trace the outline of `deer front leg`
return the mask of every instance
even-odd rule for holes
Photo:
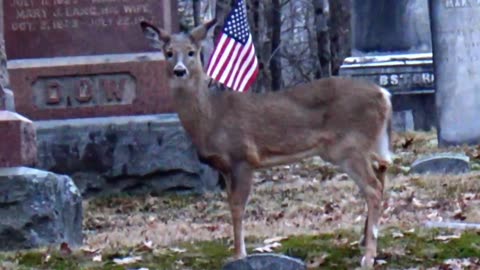
[[[252,181],[252,170],[248,164],[242,163],[234,166],[231,175],[226,178],[227,186],[228,200],[232,217],[234,240],[234,259],[240,259],[246,257],[247,255],[244,239],[243,220],[246,206],[251,189]]]

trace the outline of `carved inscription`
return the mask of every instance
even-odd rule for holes
[[[438,52],[442,52],[435,55],[435,62],[453,65],[462,65],[463,63],[472,61],[476,63],[480,60],[480,54],[476,52],[480,49],[480,20],[475,16],[468,16],[467,13],[476,13],[480,12],[480,0],[443,0],[441,7],[445,11],[444,18],[447,22],[440,28],[435,29],[436,34],[435,47]]]
[[[4,14],[4,25],[7,55],[10,60],[32,58],[73,56],[130,53],[153,51],[144,40],[141,32],[138,27],[140,21],[145,20],[159,23],[159,26],[176,32],[178,24],[176,16],[172,16],[174,8],[176,8],[175,0],[4,0],[3,4]]]
[[[124,105],[133,103],[136,96],[136,85],[135,80],[130,74],[107,74],[109,75],[73,76],[40,78],[33,83],[34,100],[35,104],[38,108],[48,109],[53,108],[67,108],[116,105]]]
[[[445,8],[463,8],[476,6],[480,6],[480,0],[443,0],[444,4],[443,2]]]
[[[112,0],[108,1],[94,0],[10,0],[9,3],[9,10],[14,12],[14,20],[8,25],[12,31],[25,31],[29,32],[74,29],[85,26],[106,27],[110,26],[119,27],[131,25],[137,25],[141,20],[152,19],[152,7],[149,1],[135,0]]]
[[[360,74],[354,76],[365,78],[374,82],[393,91],[411,92],[415,92],[417,90],[425,91],[426,90],[434,89],[434,80],[435,80],[433,72],[410,72],[406,73],[400,73],[382,74],[368,75]]]

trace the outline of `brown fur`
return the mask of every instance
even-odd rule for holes
[[[168,56],[170,83],[176,109],[182,124],[191,138],[201,157],[220,171],[225,178],[234,228],[235,258],[246,256],[243,237],[242,223],[245,206],[251,189],[252,173],[254,169],[288,163],[314,155],[320,155],[323,159],[338,165],[346,171],[358,185],[366,199],[369,210],[365,230],[366,252],[364,265],[371,266],[376,255],[376,238],[374,234],[380,215],[385,173],[388,163],[378,154],[378,142],[385,126],[390,120],[391,108],[378,86],[369,82],[337,77],[322,79],[281,91],[261,94],[247,93],[209,91],[199,56],[199,44],[214,22],[210,22],[195,29],[188,34],[166,35],[164,31],[142,22],[142,27],[150,40]],[[188,75],[182,78],[176,77],[173,71],[180,63],[187,69]],[[188,52],[194,51],[196,55],[188,56]]]

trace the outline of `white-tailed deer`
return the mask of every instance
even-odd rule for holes
[[[209,91],[207,79],[200,60],[201,43],[210,28],[215,24],[215,20],[199,26],[188,33],[171,34],[146,22],[140,23],[144,33],[153,47],[162,50],[168,62],[168,72],[175,108],[181,122],[197,149],[200,156],[220,172],[226,180],[228,200],[232,216],[235,259],[245,257],[246,253],[242,223],[245,207],[251,190],[253,170],[292,162],[315,155],[340,167],[356,182],[367,203],[368,211],[363,239],[366,248],[362,262],[362,266],[373,266],[377,250],[378,221],[382,211],[382,200],[384,181],[387,166],[390,162],[390,137],[391,105],[388,91],[369,82],[337,77],[322,79],[280,91],[260,94],[225,91]]]

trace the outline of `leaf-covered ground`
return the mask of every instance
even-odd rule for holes
[[[167,195],[160,197],[137,197],[121,196],[89,200],[84,203],[85,214],[84,225],[86,239],[84,247],[70,251],[68,247],[45,250],[0,254],[0,269],[143,269],[220,269],[231,254],[231,235],[230,216],[223,192],[198,196]],[[480,224],[480,146],[437,149],[435,133],[410,133],[395,136],[395,164],[390,170],[390,175],[385,194],[384,212],[382,218],[379,244],[378,269],[480,269],[480,229],[467,231],[427,228],[425,222],[459,222]],[[255,187],[248,205],[245,223],[248,247],[251,253],[270,250],[302,259],[313,269],[353,269],[358,266],[361,256],[361,249],[358,244],[365,217],[365,203],[354,183],[332,166],[317,158],[311,158],[298,163],[257,172],[255,176]],[[425,176],[408,174],[409,165],[422,154],[451,151],[466,153],[472,160],[472,172],[464,175],[437,175]]]

